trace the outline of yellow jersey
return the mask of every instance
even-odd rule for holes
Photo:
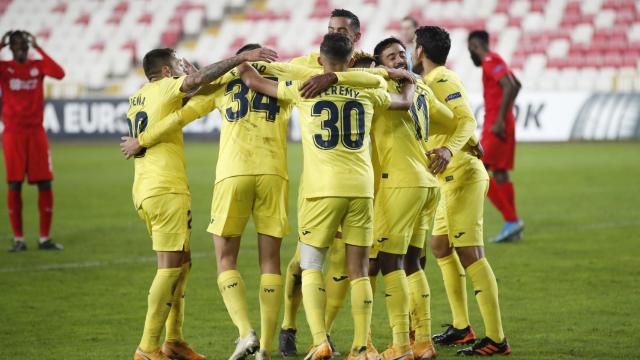
[[[134,204],[138,209],[143,200],[150,197],[170,193],[189,194],[188,183],[185,168],[182,130],[169,132],[163,142],[152,148],[142,150],[135,158],[135,174],[132,192]],[[172,78],[165,78],[146,84],[129,98],[129,109],[127,114],[130,136],[137,137],[149,127],[163,121],[165,117],[181,107],[183,98],[186,94],[179,90],[186,76]]]
[[[454,118],[449,122],[432,122],[430,129],[430,138],[426,145],[429,150],[445,146],[452,151],[453,156],[445,171],[437,176],[441,184],[449,186],[456,186],[483,180],[488,180],[488,175],[481,161],[471,154],[468,144],[477,142],[474,134],[477,124],[469,104],[465,90],[457,74],[443,66],[438,66],[425,76],[424,80],[432,90],[438,100],[453,112]]]
[[[279,82],[277,95],[278,99],[290,102],[298,107],[303,147],[304,169],[301,182],[301,196],[305,198],[328,197],[360,197],[373,198],[374,182],[370,151],[370,129],[374,112],[388,108],[392,102],[385,86],[374,89],[368,89],[347,85],[333,85],[314,99],[305,99],[300,96],[298,89],[300,85],[299,81]]]
[[[444,122],[451,122],[453,118],[453,113],[436,99],[430,88],[422,81],[417,82],[414,97],[414,103],[409,111],[399,110],[387,110],[375,112],[371,133],[373,147],[374,167],[374,173],[379,186],[389,188],[412,187],[435,187],[439,186],[438,180],[428,171],[428,159],[425,154],[429,137],[429,122],[434,120]],[[401,94],[401,85],[392,80],[388,80],[388,92],[396,94]]]
[[[169,127],[181,127],[207,114],[217,108],[221,112],[222,122],[218,160],[216,168],[216,183],[229,177],[245,175],[278,175],[288,180],[287,165],[287,146],[288,124],[291,114],[292,104],[253,91],[244,84],[234,69],[210,84],[202,87],[188,102],[183,108],[173,114],[158,127],[150,128],[138,138],[142,146],[150,146],[158,142]],[[303,80],[320,73],[318,70],[290,64],[257,62],[251,64],[260,74],[274,81],[285,79]],[[355,81],[366,87],[380,86],[381,79],[372,75],[363,76],[358,74],[344,73],[337,73],[338,83]]]

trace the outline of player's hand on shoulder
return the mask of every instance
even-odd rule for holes
[[[337,83],[338,79],[336,74],[332,72],[313,76],[305,81],[300,88],[300,93],[302,97],[307,99],[316,97],[331,86]]]
[[[413,73],[404,69],[398,69],[385,67],[381,66],[386,69],[390,79],[398,81],[404,80],[409,82],[413,84],[415,84],[417,80],[416,75]]]
[[[182,59],[182,64],[183,70],[186,75],[191,75],[197,72],[198,70],[199,69],[185,58]]]
[[[137,154],[143,149],[140,145],[138,140],[135,138],[127,136],[120,137],[122,141],[120,144],[121,151],[126,158],[127,159],[131,158]]]
[[[247,51],[239,55],[241,57],[242,61],[246,61],[250,62],[259,61],[271,62],[277,60],[278,56],[277,52],[271,49],[267,48],[258,48],[253,50]]]
[[[429,151],[425,154],[430,160],[428,166],[430,171],[434,174],[438,174],[443,172],[446,168],[451,160],[453,154],[452,154],[451,150],[446,147],[441,147]]]

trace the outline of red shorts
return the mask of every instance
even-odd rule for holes
[[[482,161],[488,170],[512,170],[514,165],[515,149],[515,127],[506,125],[506,139],[503,140],[490,131],[490,126],[486,126],[483,130],[480,142],[484,151]]]
[[[5,130],[2,135],[2,143],[5,162],[6,174],[6,178],[8,182],[23,182],[27,173],[29,183],[41,181],[50,181],[53,179],[52,166],[47,137],[44,129],[40,128],[32,129]]]

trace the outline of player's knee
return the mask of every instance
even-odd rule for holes
[[[483,247],[479,246],[473,246],[469,247],[455,248],[462,265],[465,269],[477,261],[484,257],[484,251]]]
[[[20,191],[22,187],[22,182],[17,182],[11,181],[9,182],[8,183],[8,188],[11,190],[16,191]]]
[[[371,278],[371,276],[376,277],[379,271],[379,263],[377,259],[371,258],[370,257],[369,262],[368,274]]]
[[[404,268],[406,275],[410,275],[418,271],[422,270],[421,255],[421,249],[411,246],[409,246],[407,253],[404,258]],[[425,258],[427,257],[422,257]]]
[[[324,259],[327,249],[318,248],[304,243],[300,243],[300,267],[303,271],[306,270],[322,270]]]
[[[52,185],[51,181],[40,181],[36,183],[39,191],[46,191],[51,190],[52,186]]]
[[[447,256],[451,254],[452,250],[449,243],[448,237],[445,235],[437,235],[432,237],[430,244],[432,251],[433,255],[437,258],[442,258]]]
[[[388,274],[394,271],[399,270],[403,268],[404,258],[402,255],[380,252],[379,259],[380,269],[383,275],[383,276]]]

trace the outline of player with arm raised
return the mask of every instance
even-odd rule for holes
[[[491,173],[488,194],[489,199],[501,213],[505,222],[500,234],[494,238],[492,242],[502,242],[521,238],[525,223],[518,217],[515,204],[514,187],[509,177],[509,171],[513,169],[515,150],[515,118],[513,112],[513,105],[521,86],[518,80],[501,57],[489,49],[489,35],[486,31],[480,30],[471,32],[468,39],[468,47],[474,65],[481,67],[483,72],[482,78],[484,90],[485,111],[481,141],[485,151],[485,155],[482,160],[486,167]]]
[[[53,197],[52,186],[53,174],[47,136],[43,126],[44,97],[43,85],[45,76],[61,79],[65,76],[65,72],[37,43],[35,37],[27,32],[18,30],[6,32],[0,44],[0,50],[8,45],[13,55],[13,61],[0,61],[0,84],[2,96],[2,117],[4,124],[2,140],[8,186],[8,211],[14,237],[14,241],[8,252],[24,251],[27,249],[23,234],[21,188],[26,175],[30,184],[36,184],[38,188],[38,201],[40,224],[38,249],[43,250],[61,250],[63,246],[52,241],[50,235],[53,210]],[[34,49],[42,56],[41,60],[28,59],[29,46]]]
[[[457,75],[444,66],[451,46],[449,34],[443,29],[435,26],[425,26],[416,30],[414,60],[414,70],[422,73],[425,81],[431,88],[439,101],[446,105],[454,114],[454,122],[434,125],[430,129],[430,139],[428,143],[431,171],[436,174],[441,186],[441,199],[436,212],[431,247],[442,273],[453,316],[453,323],[444,333],[433,336],[435,343],[446,345],[474,343],[475,335],[469,323],[466,295],[465,272],[470,276],[485,325],[486,337],[469,347],[458,351],[465,355],[509,354],[510,348],[503,332],[500,311],[496,278],[484,254],[483,239],[483,205],[488,186],[488,175],[482,163],[474,154],[468,143],[473,136],[476,126],[476,122],[468,103],[465,91]]]
[[[153,249],[157,254],[157,272],[148,294],[148,307],[142,339],[134,355],[134,359],[142,360],[189,359],[205,359],[202,355],[195,353],[183,339],[182,326],[184,315],[184,293],[191,265],[190,252],[191,217],[190,204],[191,200],[185,170],[182,133],[181,129],[168,134],[157,146],[137,152],[135,156],[135,173],[132,193],[135,208],[145,223],[152,240]],[[272,50],[262,49],[215,63],[186,76],[173,49],[155,49],[146,54],[143,60],[143,67],[149,82],[129,98],[128,123],[131,137],[136,137],[145,131],[146,127],[159,121],[182,106],[182,101],[186,94],[215,79],[239,63],[248,60],[273,60],[276,55]],[[166,340],[162,348],[159,339],[166,326]]]
[[[354,321],[354,340],[347,359],[368,359],[366,343],[371,319],[372,294],[367,271],[369,249],[372,241],[373,176],[369,151],[369,132],[374,108],[409,108],[413,88],[408,89],[393,101],[384,89],[371,90],[347,86],[333,86],[316,98],[306,100],[299,95],[300,82],[294,81],[275,82],[264,78],[247,66],[241,66],[241,78],[250,88],[281,100],[288,100],[299,107],[305,165],[301,185],[302,190],[299,213],[300,260],[302,269],[302,282],[303,302],[313,337],[313,347],[304,359],[328,359],[332,357],[332,349],[328,343],[325,325],[325,287],[321,270],[326,250],[333,242],[336,231],[341,225],[351,283],[352,314]],[[337,33],[325,35],[321,47],[320,60],[326,71],[343,71],[347,69],[352,55],[352,43],[346,36]]]
[[[439,184],[428,168],[428,159],[425,155],[429,133],[429,123],[434,121],[449,122],[453,120],[453,113],[435,98],[434,94],[424,82],[418,81],[413,105],[409,111],[380,111],[375,113],[371,132],[372,137],[374,165],[377,187],[374,203],[374,244],[371,257],[377,256],[377,262],[383,276],[386,307],[393,334],[392,346],[380,355],[383,360],[433,359],[436,355],[431,339],[430,325],[430,292],[426,276],[420,263],[421,255],[429,228],[432,224],[439,197]],[[394,37],[383,40],[375,46],[374,55],[376,62],[390,68],[408,69],[404,44]],[[388,86],[390,93],[399,93],[401,85],[389,79]],[[415,333],[415,340],[411,346],[409,336],[409,314],[412,314],[411,323]]]
[[[213,83],[207,84],[194,94],[185,106],[159,122],[151,125],[135,139],[129,139],[125,146],[134,146],[129,154],[135,154],[142,147],[153,149],[163,138],[195,120],[218,108],[223,118],[209,230],[213,235],[217,259],[218,285],[228,312],[239,333],[238,345],[229,359],[241,359],[259,349],[256,359],[269,359],[282,297],[279,254],[282,237],[289,232],[287,209],[288,180],[286,155],[288,126],[292,104],[255,92],[242,83],[235,69],[231,71]],[[261,318],[261,330],[259,343],[250,321],[244,283],[236,265],[242,233],[250,216],[254,219],[258,236],[261,277],[259,295]],[[289,64],[257,62],[251,64],[257,71],[271,79],[283,78],[301,80],[317,74],[317,70]],[[344,79],[361,82],[365,86],[380,85],[380,79],[372,75],[342,73],[334,75],[339,84]],[[261,47],[257,44],[247,44],[237,51],[239,55]]]

